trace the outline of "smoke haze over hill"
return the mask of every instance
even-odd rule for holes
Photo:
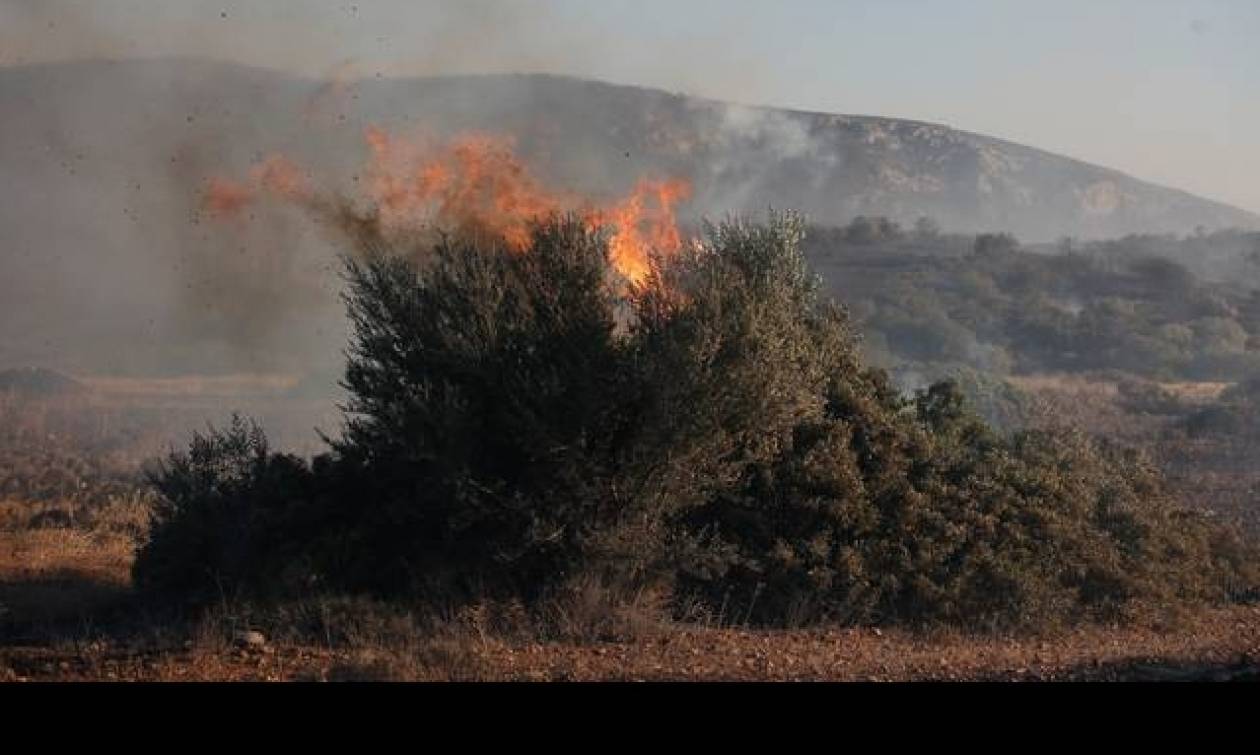
[[[958,232],[1005,230],[1030,240],[1257,225],[1257,216],[1100,168],[998,140],[925,123],[731,105],[651,90],[546,76],[487,76],[402,79],[337,77],[323,82],[261,69],[188,59],[68,63],[0,68],[0,170],[5,188],[0,220],[3,365],[42,364],[88,373],[330,370],[344,335],[337,293],[336,242],[291,208],[261,205],[233,224],[213,223],[200,206],[207,182],[217,176],[242,176],[268,153],[283,152],[309,167],[322,189],[354,195],[365,153],[364,128],[375,124],[405,137],[435,139],[470,130],[508,135],[527,164],[550,184],[597,199],[625,194],[641,176],[682,176],[694,185],[694,199],[682,208],[684,221],[780,206],[799,208],[819,223],[843,223],[858,215],[887,215],[907,223],[925,214]]]

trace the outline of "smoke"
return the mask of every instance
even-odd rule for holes
[[[428,102],[403,97],[389,87],[389,68],[444,74],[500,68],[548,69],[560,60],[525,43],[550,23],[542,7],[487,1],[409,7],[408,15],[424,22],[400,27],[370,5],[311,3],[307,36],[275,33],[285,22],[276,8],[246,2],[82,3],[69,0],[2,0],[0,9],[0,183],[0,366],[39,363],[81,374],[155,374],[261,372],[333,373],[344,341],[337,254],[347,251],[345,239],[331,237],[278,190],[257,201],[223,178],[263,171],[249,179],[282,190],[282,163],[262,161],[267,154],[283,154],[317,169],[320,185],[307,187],[309,196],[353,195],[362,188],[363,128],[372,121],[436,136],[495,124],[494,112],[539,113],[529,87],[502,86],[489,104],[459,85]],[[118,61],[143,57],[198,54],[248,62],[250,49],[287,57],[295,68],[319,73],[313,78],[184,58],[147,63]],[[557,165],[593,165],[589,150],[558,158]],[[358,54],[331,62],[323,59],[329,49],[354,49]],[[563,56],[581,55],[585,42],[575,38]]]
[[[605,55],[608,39],[578,25],[562,28],[540,4],[473,2],[408,6],[415,22],[401,27],[373,4],[314,2],[300,35],[283,16],[299,6],[235,1],[178,3],[0,0],[0,300],[0,367],[42,364],[82,374],[156,374],[266,372],[335,375],[345,337],[337,259],[348,245],[320,228],[293,196],[364,196],[367,183],[365,129],[373,123],[408,140],[442,143],[471,130],[510,136],[522,166],[548,191],[578,194],[611,214],[630,196],[654,202],[641,188],[683,177],[695,188],[690,204],[678,207],[680,223],[732,212],[760,212],[773,203],[802,210],[819,222],[844,222],[859,212],[900,216],[933,215],[953,229],[966,230],[981,221],[1022,232],[1021,224],[1055,235],[1074,231],[1045,219],[1077,210],[1034,179],[1046,156],[1031,157],[1010,179],[1035,203],[1009,210],[996,197],[977,198],[976,140],[938,127],[728,105],[656,92],[542,76],[449,76],[496,70],[562,70]],[[1198,223],[1204,214],[1171,192],[1144,216],[1115,214],[1092,221],[1098,230],[1141,222]],[[245,62],[284,59],[289,73],[189,58],[118,62],[130,58],[192,53]],[[310,171],[297,176],[267,157],[279,154]],[[687,67],[671,52],[654,62],[661,70]],[[428,72],[441,79],[392,79],[399,70]],[[256,196],[258,184],[281,189]]]
[[[71,0],[4,0],[0,5],[0,65],[18,65],[45,60],[51,57],[103,58],[125,55],[129,48],[135,49],[124,36],[109,30],[98,15],[102,6],[92,3],[75,2]]]
[[[312,237],[301,218],[278,211],[243,218],[240,233],[226,234],[207,223],[198,201],[206,179],[218,170],[249,167],[259,146],[301,136],[285,124],[298,109],[273,101],[216,65],[90,64],[0,69],[0,103],[6,116],[0,127],[0,239],[4,269],[0,281],[0,363],[41,363],[79,373],[251,372],[294,368],[310,350],[327,350],[329,343],[313,344],[317,332],[336,327],[336,291],[310,268],[335,258],[324,241]],[[297,86],[292,99],[300,99],[304,85]]]
[[[343,195],[321,193],[304,170],[284,155],[272,155],[252,168],[247,182],[240,182],[214,177],[207,184],[203,204],[212,217],[235,222],[264,196],[277,198],[305,210],[317,221],[352,243],[391,244],[433,240],[435,231],[500,239],[517,251],[527,250],[536,220],[566,213],[577,214],[592,230],[607,230],[609,258],[614,269],[629,282],[640,283],[649,273],[652,254],[676,254],[684,244],[677,223],[676,206],[691,196],[690,182],[676,178],[665,180],[639,179],[630,194],[604,206],[575,193],[545,186],[516,154],[512,138],[475,133],[462,134],[447,144],[420,144],[400,139],[373,125],[364,134],[371,156],[358,175],[366,205]]]
[[[705,196],[703,211],[708,214],[757,211],[764,209],[759,205],[769,197],[820,192],[844,165],[843,153],[837,150],[834,142],[811,129],[809,120],[785,111],[731,104],[694,101],[689,105],[694,118],[701,123],[700,140],[704,148],[704,184],[713,187]],[[777,192],[765,182],[771,175],[794,185],[790,193]]]

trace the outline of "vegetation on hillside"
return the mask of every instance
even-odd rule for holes
[[[1260,233],[1224,232],[1187,237],[1135,236],[1103,242],[1080,243],[1066,238],[1055,248],[1025,247],[1005,233],[971,236],[943,234],[927,220],[908,230],[883,218],[859,218],[847,227],[812,229],[806,245],[808,257],[828,282],[831,292],[849,304],[868,341],[868,353],[887,367],[938,374],[945,363],[995,374],[1116,370],[1158,380],[1238,380],[1260,373]]]

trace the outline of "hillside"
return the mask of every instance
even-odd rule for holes
[[[374,123],[400,134],[444,135],[472,128],[510,133],[529,164],[557,185],[595,196],[623,191],[641,175],[667,174],[688,177],[696,187],[688,217],[763,210],[768,205],[799,208],[818,223],[842,223],[859,214],[882,214],[907,222],[927,214],[954,231],[1005,230],[1028,240],[1189,231],[1197,227],[1260,226],[1253,214],[1038,150],[938,125],[900,120],[734,106],[652,90],[546,76],[504,76],[320,82],[270,71],[192,59],[47,65],[0,69],[0,186],[6,187],[0,207],[0,367],[43,362],[68,371],[123,373],[324,369],[320,356],[345,339],[329,242],[291,212],[254,219],[242,234],[230,234],[207,223],[197,211],[200,194],[211,175],[242,175],[260,156],[280,150],[311,166],[336,187],[351,188],[364,153],[363,128]]]

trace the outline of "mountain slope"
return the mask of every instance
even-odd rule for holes
[[[39,362],[70,370],[111,372],[265,370],[336,362],[343,335],[331,244],[292,211],[261,212],[240,228],[226,230],[208,223],[198,213],[199,197],[210,175],[242,176],[261,155],[279,150],[310,166],[333,187],[350,190],[364,155],[363,127],[374,123],[403,134],[442,135],[469,128],[511,133],[531,166],[558,185],[592,195],[621,194],[642,174],[685,175],[696,187],[689,217],[781,207],[799,208],[821,223],[843,223],[857,214],[883,214],[907,221],[928,214],[953,231],[1006,230],[1030,240],[1146,232],[1187,232],[1199,225],[1260,227],[1260,218],[1243,211],[1030,148],[937,125],[898,120],[735,106],[651,90],[554,77],[526,75],[320,82],[271,71],[205,61],[177,60],[71,63],[0,69],[0,339],[0,366]]]

